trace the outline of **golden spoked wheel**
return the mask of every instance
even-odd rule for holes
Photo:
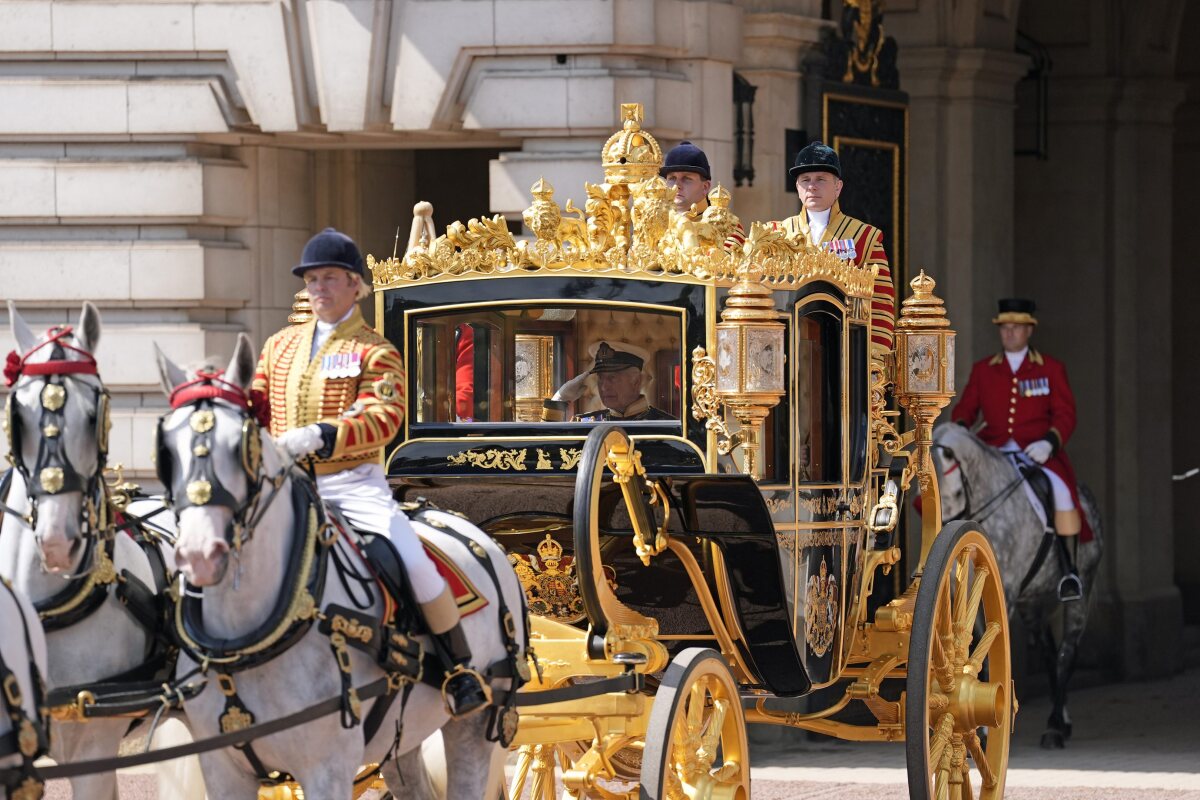
[[[673,659],[655,696],[648,727],[642,763],[640,800],[688,800],[692,798],[710,798],[714,800],[747,800],[751,797],[747,733],[737,685],[723,657],[713,649],[687,648]]]
[[[1003,797],[1015,703],[1011,674],[1010,647],[1004,589],[992,548],[975,522],[963,521],[946,525],[931,547],[917,594],[909,654],[906,705],[906,743],[910,797],[914,800],[999,800]]]

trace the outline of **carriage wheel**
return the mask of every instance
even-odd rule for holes
[[[999,800],[1003,797],[1015,703],[1011,678],[1010,646],[1004,591],[995,556],[986,538],[974,522],[962,521],[948,524],[936,538],[928,556],[916,599],[910,645],[905,706],[907,760],[910,796],[913,800]],[[982,617],[982,635],[976,634],[978,618]]]
[[[747,800],[750,796],[750,778],[747,733],[737,684],[724,658],[713,649],[689,648],[679,653],[669,665],[653,703],[643,754],[640,800],[684,800],[701,797],[717,800]]]

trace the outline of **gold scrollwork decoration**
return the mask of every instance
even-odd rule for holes
[[[525,460],[529,449],[501,449],[491,448],[483,452],[468,450],[448,456],[447,461],[450,465],[461,466],[466,465],[481,469],[499,469],[519,471],[526,471]]]
[[[727,454],[735,448],[734,437],[724,420],[722,402],[716,391],[717,366],[714,360],[703,347],[696,347],[692,354],[692,390],[693,394],[692,417],[698,421],[703,421],[707,430],[715,432],[718,436],[718,451],[723,455]]]
[[[559,448],[559,453],[561,461],[560,470],[567,471],[575,468],[582,456],[583,452],[581,448]]]

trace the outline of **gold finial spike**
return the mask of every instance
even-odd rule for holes
[[[620,107],[623,123],[622,127],[626,130],[639,130],[644,117],[644,109],[642,103],[622,103]]]

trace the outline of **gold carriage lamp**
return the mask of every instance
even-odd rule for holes
[[[730,291],[722,313],[722,321],[716,325],[717,356],[715,366],[700,347],[693,354],[693,380],[696,396],[694,414],[697,418],[707,417],[709,427],[726,437],[718,442],[718,451],[724,454],[739,446],[743,447],[744,471],[756,480],[761,479],[760,432],[764,421],[772,408],[779,404],[787,388],[784,365],[785,326],[776,310],[772,291],[749,269],[743,269],[738,281]],[[724,404],[742,426],[736,433],[730,433],[721,418],[719,403]]]
[[[910,282],[913,294],[904,300],[895,331],[896,371],[895,392],[898,402],[913,418],[915,425],[915,450],[904,473],[903,482],[906,488],[914,475],[918,478],[922,500],[922,545],[920,561],[922,567],[934,539],[941,528],[941,510],[936,475],[930,456],[933,425],[942,409],[946,407],[954,395],[954,333],[946,316],[943,300],[934,295],[935,281],[922,272]]]

